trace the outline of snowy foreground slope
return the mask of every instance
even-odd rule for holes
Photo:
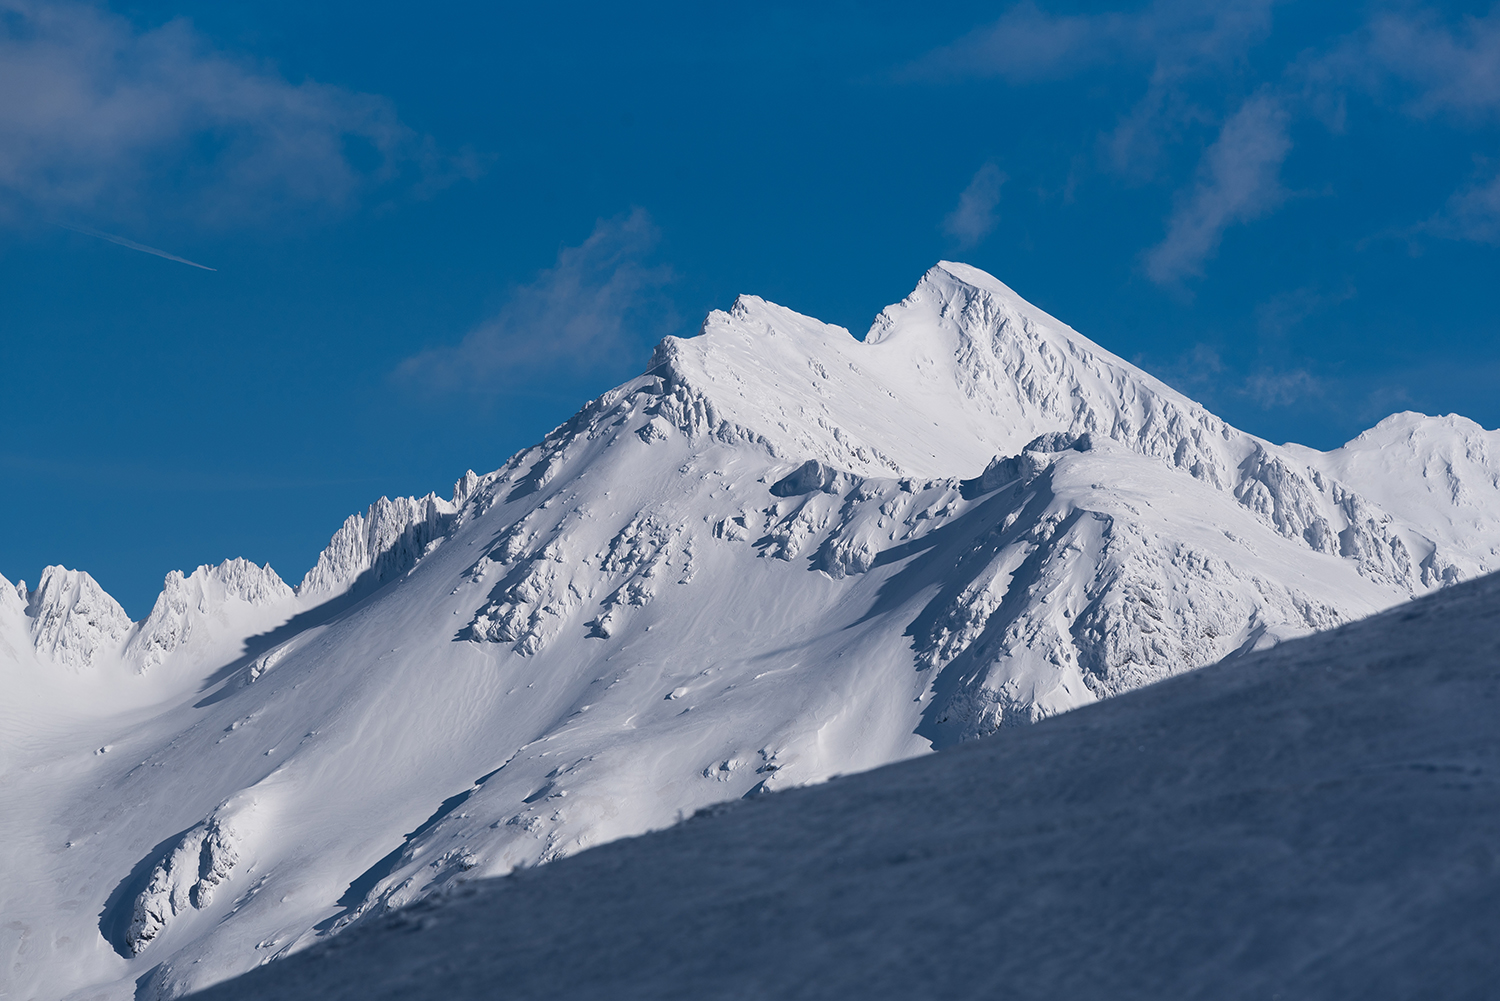
[[[869,768],[1069,710],[1200,665],[1354,619],[1500,566],[1500,435],[1460,419],[1398,414],[1333,453],[1269,444],[1242,432],[1023,301],[988,274],[944,263],[878,319],[865,340],[750,296],[709,317],[699,337],[663,341],[645,374],[597,398],[545,440],[486,476],[465,475],[451,498],[383,500],[348,520],[298,587],[245,560],[170,576],[150,617],[134,624],[86,573],[50,567],[36,586],[0,586],[0,996],[166,998],[218,981],[464,878],[497,875],[671,823],[705,805]]]
[[[861,998],[1216,999],[1493,999],[1500,969],[1500,576],[1492,575],[1355,624],[1209,668],[1039,724],[823,785],[713,808],[672,829],[610,844],[542,868],[469,884],[197,996],[206,1001],[377,999]]]

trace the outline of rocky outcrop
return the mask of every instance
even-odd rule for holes
[[[228,878],[239,860],[234,831],[219,816],[213,816],[184,833],[181,838],[153,868],[147,884],[135,899],[125,940],[128,951],[137,956],[168,927],[173,918],[191,908],[201,910],[210,906],[216,888]]]

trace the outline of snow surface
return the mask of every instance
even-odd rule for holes
[[[170,576],[151,616],[133,625],[87,574],[50,567],[35,589],[0,581],[0,990],[21,997],[127,998],[171,997],[210,984],[468,877],[498,875],[672,823],[703,806],[856,772],[1067,711],[1218,660],[1349,621],[1500,565],[1500,454],[1496,434],[1459,419],[1398,415],[1333,453],[1270,444],[1246,434],[1027,303],[983,271],[944,262],[877,320],[866,340],[750,296],[708,318],[699,337],[663,341],[645,374],[605,394],[497,472],[462,477],[451,497],[383,499],[347,521],[297,588],[245,560]]]
[[[1018,730],[812,788],[712,808],[672,829],[604,846],[539,869],[469,884],[197,996],[203,1001],[534,998],[825,998],[1312,999],[1491,999],[1500,976],[1500,870],[1495,833],[1500,827],[1500,576],[1488,576],[1394,611]]]

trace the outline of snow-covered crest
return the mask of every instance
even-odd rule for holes
[[[244,559],[233,559],[214,567],[201,566],[185,577],[179,570],[170,572],[149,616],[142,622],[127,644],[127,656],[144,671],[158,665],[192,638],[195,628],[201,630],[212,623],[214,618],[225,619],[228,605],[240,604],[256,607],[289,604],[294,598],[294,593],[269,565],[259,566]]]
[[[994,278],[968,266],[945,262],[930,270],[907,299],[882,311],[863,342],[844,331],[751,296],[741,296],[730,311],[710,313],[698,338],[665,340],[649,369],[703,397],[721,418],[762,435],[778,456],[815,458],[838,467],[873,475],[947,476],[978,472],[994,455],[1016,455],[1027,441],[1050,431],[1102,434],[1222,485],[1250,447],[1246,439],[1197,404],[1028,303]]]
[[[28,593],[24,612],[31,621],[30,630],[36,650],[63,664],[76,668],[89,666],[98,654],[113,647],[123,639],[132,625],[123,608],[86,572],[68,570],[58,565],[45,568],[36,588]]]
[[[422,498],[381,498],[364,514],[350,515],[299,586],[299,594],[335,596],[355,585],[372,589],[408,570],[446,531],[456,510],[454,504],[430,494]]]

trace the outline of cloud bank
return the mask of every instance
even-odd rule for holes
[[[183,19],[143,31],[125,19],[86,3],[0,0],[0,212],[13,218],[37,211],[50,216],[173,212],[210,222],[244,221],[280,208],[345,207],[378,186],[400,181],[420,193],[478,172],[475,158],[444,155],[433,141],[404,125],[387,99],[310,81],[293,84],[271,68],[218,51]]]

